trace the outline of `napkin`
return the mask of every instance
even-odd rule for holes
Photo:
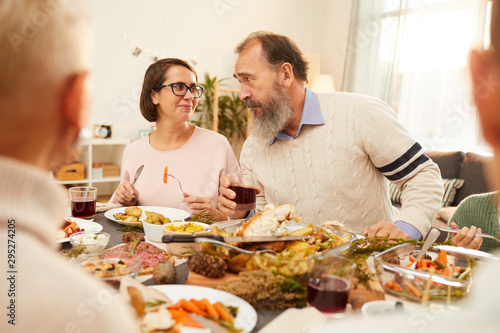
[[[259,333],[269,333],[282,332],[293,333],[314,332],[314,327],[321,328],[325,326],[329,318],[313,307],[308,307],[300,309],[292,308],[288,309],[281,314],[259,331]]]
[[[122,207],[121,205],[117,204],[107,203],[103,203],[97,202],[96,205],[97,206],[96,209],[97,212],[104,212],[115,208]]]

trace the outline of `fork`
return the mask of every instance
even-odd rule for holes
[[[184,196],[185,191],[184,193],[181,182],[174,176],[168,173],[167,172],[167,176],[169,176],[173,178],[178,182],[180,189]]]
[[[442,226],[438,228],[440,229],[439,230],[446,232],[453,233],[457,233],[462,229],[454,229],[448,226]],[[500,237],[495,236],[487,234],[480,233],[476,233],[475,236],[483,237],[486,238],[490,238],[500,242]]]

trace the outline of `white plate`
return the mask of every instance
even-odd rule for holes
[[[139,220],[142,221],[146,219],[145,211],[150,211],[159,213],[166,217],[172,220],[184,220],[191,215],[190,213],[184,210],[173,208],[154,206],[136,206],[141,208],[143,212]],[[134,222],[118,220],[113,217],[114,214],[120,213],[125,214],[125,209],[128,207],[121,207],[112,209],[105,212],[104,215],[107,218],[117,223],[124,225],[137,225],[142,222]]]
[[[87,220],[78,218],[70,217],[65,217],[66,220],[70,219],[72,221],[77,223],[79,227],[84,229],[85,233],[94,232],[98,232],[102,230],[104,228],[98,223],[94,222],[91,220]],[[69,241],[69,237],[61,239],[57,240],[56,239],[56,243],[60,243],[67,242]]]
[[[171,301],[175,303],[181,299],[194,299],[201,300],[202,298],[206,298],[212,303],[219,301],[225,305],[238,307],[238,311],[234,325],[236,328],[243,329],[243,333],[251,332],[257,322],[257,314],[254,308],[248,303],[242,299],[236,296],[226,292],[210,288],[198,286],[186,285],[155,285],[150,287],[158,290],[162,292],[171,299]]]

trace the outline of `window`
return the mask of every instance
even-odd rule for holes
[[[489,151],[489,147],[482,138],[471,93],[471,84],[467,66],[468,52],[473,47],[488,45],[489,15],[491,8],[491,2],[484,0],[413,0],[399,1],[379,0],[373,1],[355,0],[349,44],[347,48],[347,63],[344,90],[366,94],[380,98],[393,107],[402,123],[426,150],[458,150],[482,152]]]

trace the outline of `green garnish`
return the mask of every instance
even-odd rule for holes
[[[165,301],[160,300],[157,300],[153,301],[144,303],[147,304],[145,305],[151,307],[159,305],[166,303]]]
[[[133,244],[131,249],[128,255],[129,257],[133,255],[137,246],[137,245],[140,241],[140,239],[136,239]]]

